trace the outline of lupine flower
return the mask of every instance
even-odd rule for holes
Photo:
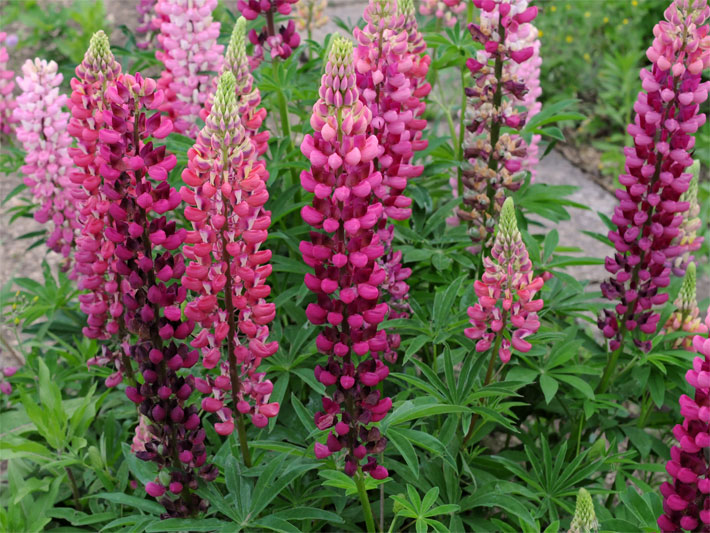
[[[258,87],[254,84],[254,80],[250,70],[249,61],[246,51],[246,21],[245,17],[240,17],[235,24],[225,56],[220,75],[228,71],[232,73],[235,79],[235,92],[238,111],[245,134],[251,141],[257,151],[257,155],[263,155],[268,148],[269,131],[259,131],[266,116],[266,109],[259,107],[261,100],[261,95]],[[211,93],[199,115],[205,121],[212,107],[213,96]],[[214,81],[215,91],[217,86],[217,77]]]
[[[6,378],[4,379],[0,379],[0,393],[9,396],[12,392],[13,388],[11,384],[8,379],[16,373],[18,369],[13,366],[8,366],[2,369],[2,375],[0,378]]]
[[[25,164],[20,168],[24,176],[23,180],[39,203],[39,207],[34,214],[34,219],[43,224],[52,222],[47,244],[50,248],[68,258],[74,245],[75,236],[79,228],[74,202],[78,195],[78,187],[69,179],[68,172],[72,162],[67,150],[72,141],[67,131],[69,114],[61,110],[67,102],[67,96],[58,92],[63,76],[57,72],[57,63],[36,59],[26,61],[22,68],[23,77],[17,77],[17,83],[22,92],[17,99],[17,106],[12,114],[18,123],[16,130],[17,137],[26,153]]]
[[[523,163],[527,156],[527,145],[521,136],[501,131],[502,126],[518,131],[526,123],[527,111],[521,111],[527,89],[526,81],[516,76],[509,64],[530,61],[535,49],[523,37],[521,26],[531,22],[537,16],[537,7],[527,7],[527,0],[474,0],[474,4],[483,10],[480,25],[471,23],[468,28],[474,40],[484,45],[475,58],[468,59],[467,64],[475,83],[465,89],[469,102],[468,116],[471,120],[464,144],[464,156],[470,164],[464,171],[462,179],[464,187],[463,204],[456,211],[458,218],[469,225],[469,234],[475,246],[488,245],[500,210],[505,199],[506,190],[515,191],[521,186],[523,177]]]
[[[422,15],[429,16],[434,16],[443,21],[444,25],[448,27],[453,27],[456,23],[459,14],[463,12],[466,8],[466,2],[463,0],[423,0],[420,4],[419,10]]]
[[[694,261],[688,264],[681,289],[675,302],[676,309],[665,324],[664,329],[667,332],[686,332],[688,336],[677,339],[674,343],[675,348],[682,348],[692,351],[692,335],[707,333],[707,329],[699,316],[699,311],[696,294],[696,267]]]
[[[671,448],[670,459],[666,465],[666,470],[673,479],[671,483],[665,482],[661,485],[660,490],[664,498],[663,505],[664,514],[658,518],[658,525],[663,532],[674,532],[682,530],[699,531],[707,530],[710,525],[710,464],[708,459],[710,450],[710,410],[708,406],[710,399],[710,338],[704,335],[696,335],[692,341],[692,349],[698,353],[693,362],[693,366],[686,374],[686,380],[695,390],[693,399],[683,393],[679,400],[681,414],[684,418],[683,423],[675,426],[672,432],[679,444]],[[710,329],[710,309],[704,323]]]
[[[700,207],[698,200],[698,179],[700,167],[700,161],[695,161],[691,166],[689,170],[692,176],[688,189],[680,198],[681,202],[688,202],[689,208],[683,215],[683,219],[678,229],[679,232],[675,239],[674,244],[681,247],[681,253],[672,260],[671,265],[673,275],[680,276],[684,275],[686,268],[694,259],[692,253],[699,249],[704,241],[703,237],[697,235],[697,230],[701,228],[702,222],[699,217]]]
[[[9,60],[9,56],[6,46],[0,47],[0,134],[8,134],[12,133],[12,123],[14,122],[13,111],[16,105],[13,95],[14,83],[13,79],[14,75],[13,71],[8,69],[7,66]],[[0,32],[0,43],[7,43],[8,37],[6,32]]]
[[[155,33],[160,30],[161,19],[157,15],[155,11],[155,7],[158,0],[139,0],[136,7],[139,17],[139,24],[135,29],[136,34],[144,36],[142,41],[137,42],[137,47],[141,49],[147,49],[150,45]]]
[[[314,193],[312,203],[301,210],[304,221],[313,227],[309,241],[301,241],[300,248],[307,265],[314,269],[305,278],[306,286],[317,295],[317,301],[307,306],[306,314],[311,323],[325,326],[316,339],[317,350],[328,356],[328,364],[315,366],[316,379],[334,391],[322,400],[323,410],[315,415],[316,426],[322,430],[331,429],[326,444],[316,443],[315,457],[322,458],[345,449],[345,472],[352,476],[361,468],[377,479],[388,477],[387,469],[377,463],[377,455],[385,449],[386,441],[377,428],[369,426],[385,417],[393,402],[375,387],[390,374],[379,355],[388,350],[386,333],[376,329],[388,314],[388,304],[380,301],[382,286],[388,273],[378,264],[385,250],[376,230],[378,223],[384,215],[384,207],[374,196],[373,191],[382,185],[382,175],[374,169],[373,162],[382,152],[375,135],[367,135],[372,117],[371,111],[358,98],[352,43],[340,37],[335,37],[321,82],[320,97],[314,106],[311,122],[315,133],[304,138],[301,149],[312,165],[310,170],[301,172],[301,183],[306,191]],[[367,457],[366,465],[360,462]]]
[[[596,533],[599,528],[599,524],[597,520],[594,508],[594,504],[590,494],[585,488],[580,488],[577,495],[575,511],[572,521],[570,525],[569,533]]]
[[[106,88],[105,93],[111,107],[103,111],[104,125],[98,136],[101,164],[102,189],[110,202],[110,218],[104,232],[113,247],[108,266],[121,280],[115,290],[121,294],[119,311],[126,329],[136,340],[121,343],[122,355],[131,360],[142,377],[138,384],[126,387],[126,396],[138,406],[139,413],[148,419],[150,438],[136,454],[141,459],[155,462],[160,470],[156,480],[146,485],[146,492],[159,500],[166,510],[162,517],[185,517],[207,509],[208,502],[197,495],[198,477],[211,482],[217,475],[217,469],[206,461],[205,432],[201,425],[198,407],[187,402],[195,388],[195,378],[190,374],[177,373],[182,369],[190,369],[198,362],[199,354],[184,342],[194,329],[195,322],[181,312],[188,290],[179,283],[186,271],[184,259],[179,251],[187,233],[164,215],[180,205],[180,194],[167,183],[168,172],[176,165],[176,157],[161,146],[154,146],[150,138],[163,138],[173,130],[171,122],[158,111],[165,97],[153,79],[123,74]]]
[[[514,204],[512,198],[506,198],[502,209],[496,237],[491,252],[491,257],[483,257],[484,272],[480,281],[474,282],[474,289],[479,302],[467,309],[472,327],[464,330],[466,336],[477,341],[476,352],[484,352],[498,345],[498,355],[504,364],[511,359],[511,348],[523,353],[528,352],[531,348],[530,343],[524,339],[538,330],[540,325],[537,313],[543,306],[543,299],[532,299],[544,284],[543,277],[533,277],[532,264],[517,225]],[[503,334],[506,330],[510,333],[509,337]]]
[[[614,256],[606,258],[605,267],[612,277],[600,287],[605,297],[619,302],[612,311],[606,309],[599,321],[599,327],[610,341],[609,346],[612,351],[618,349],[626,332],[632,332],[635,344],[644,350],[650,349],[650,342],[638,339],[638,331],[650,335],[657,331],[660,315],[653,310],[653,306],[665,303],[669,294],[658,292],[669,285],[671,272],[669,263],[686,250],[675,244],[684,212],[688,211],[689,203],[680,198],[688,189],[692,175],[684,171],[692,164],[691,152],[695,144],[693,133],[706,122],[705,114],[699,113],[700,106],[708,97],[708,83],[701,83],[702,69],[710,65],[710,41],[707,37],[709,25],[701,26],[710,13],[706,0],[689,3],[684,0],[673,1],[665,12],[665,20],[655,26],[653,43],[646,55],[653,63],[652,70],[642,69],[640,75],[644,92],[640,92],[634,107],[636,114],[634,123],[629,125],[628,130],[634,141],[634,146],[625,148],[626,172],[618,178],[623,188],[615,191],[619,202],[611,221],[618,227],[608,234],[616,250]]]
[[[325,13],[327,5],[327,0],[301,0],[296,7],[296,12],[294,17],[297,29],[301,31],[307,31],[309,38],[314,30],[324,26],[329,20]]]
[[[374,190],[375,196],[381,200],[387,218],[382,218],[378,225],[378,236],[385,248],[385,253],[378,263],[388,274],[383,288],[389,293],[390,319],[409,317],[407,278],[411,275],[411,269],[401,267],[401,252],[392,249],[394,226],[386,220],[404,220],[411,216],[411,199],[404,195],[408,179],[421,175],[424,166],[411,164],[414,152],[425,149],[428,143],[422,139],[422,131],[426,126],[426,120],[419,118],[427,105],[420,99],[431,90],[424,78],[429,64],[421,56],[421,41],[410,1],[407,13],[397,11],[395,2],[387,0],[371,0],[364,13],[366,24],[364,29],[355,28],[354,35],[358,43],[355,53],[356,79],[361,102],[371,110],[372,118],[368,132],[376,136],[382,149],[374,163],[382,175],[382,184]],[[400,339],[399,334],[393,333],[388,336],[389,351],[384,355],[388,361],[395,362]]]
[[[299,0],[238,0],[237,6],[242,15],[248,20],[254,20],[263,13],[265,20],[265,25],[258,31],[252,29],[249,33],[249,40],[254,46],[254,53],[250,60],[251,69],[257,68],[263,59],[265,50],[269,52],[272,59],[279,57],[284,60],[288,58],[294,50],[300,43],[300,37],[296,31],[295,23],[290,19],[286,25],[281,25],[277,30],[274,23],[274,15],[278,13],[285,16],[291,14],[292,6]]]
[[[73,183],[80,186],[84,194],[78,200],[81,234],[77,239],[77,251],[75,255],[75,266],[79,289],[87,291],[79,296],[81,311],[88,315],[87,326],[83,328],[83,334],[90,338],[106,339],[118,332],[122,307],[117,289],[121,282],[120,277],[108,267],[113,250],[113,243],[104,235],[105,228],[111,219],[109,208],[111,202],[102,187],[101,166],[104,162],[97,147],[100,130],[104,127],[104,111],[111,107],[105,89],[120,76],[121,68],[111,52],[108,39],[102,30],[93,35],[83,61],[75,70],[76,77],[71,80],[72,94],[68,103],[72,116],[67,131],[77,139],[77,147],[70,147],[68,151],[76,166],[70,170],[69,178]],[[110,358],[103,356],[91,363],[109,362]]]
[[[234,429],[233,410],[250,415],[255,426],[264,427],[278,412],[279,404],[268,400],[274,385],[258,369],[262,359],[276,353],[278,342],[268,342],[269,324],[275,317],[275,304],[264,301],[271,291],[265,280],[271,272],[271,250],[261,248],[267,237],[271,213],[263,208],[269,196],[266,185],[269,176],[263,160],[259,160],[255,147],[246,136],[241,121],[235,90],[235,78],[231,71],[222,73],[211,110],[193,148],[188,151],[188,167],[182,172],[183,180],[188,186],[181,189],[182,197],[188,205],[184,214],[194,227],[188,234],[183,252],[189,260],[182,285],[200,294],[185,307],[185,315],[204,326],[192,342],[192,346],[202,350],[204,366],[209,369],[219,366],[222,375],[197,382],[202,393],[214,395],[202,401],[203,410],[216,413],[221,421],[214,426],[218,434],[229,435]],[[232,409],[226,407],[222,398],[231,393]],[[228,348],[228,359],[222,362],[221,349],[225,344]]]
[[[209,72],[219,72],[222,61],[223,46],[216,43],[220,32],[220,22],[213,21],[212,13],[217,6],[217,0],[158,0],[155,11],[168,19],[160,25],[162,50],[156,51],[156,56],[165,66],[166,73],[161,82],[161,87],[170,89],[167,98],[174,98],[170,103],[175,130],[195,138],[200,128],[196,122],[201,109],[209,95],[211,86]]]
[[[503,64],[503,70],[510,69],[511,79],[516,79],[521,83],[525,84],[527,91],[522,98],[522,105],[527,111],[527,122],[541,111],[543,105],[539,100],[542,93],[540,82],[540,69],[542,62],[540,54],[541,43],[538,36],[539,32],[531,22],[519,24],[516,32],[508,32],[505,39],[509,43],[516,43],[521,48],[533,47],[533,54],[529,59],[520,63],[514,61]],[[531,182],[534,182],[536,175],[536,167],[539,161],[538,157],[541,135],[535,133],[527,145],[527,151],[522,163],[522,170],[531,172]],[[490,16],[487,12],[483,11],[482,16]]]

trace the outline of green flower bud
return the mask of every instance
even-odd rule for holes
[[[570,526],[569,533],[592,533],[598,531],[599,525],[595,514],[593,501],[588,491],[584,488],[580,488],[577,496],[575,513],[572,522]]]

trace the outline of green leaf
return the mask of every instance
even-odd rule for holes
[[[594,399],[594,392],[590,385],[585,381],[578,377],[567,374],[557,374],[556,372],[555,377],[558,379],[567,383],[573,387],[578,390],[585,396],[589,399]]]
[[[164,507],[160,504],[154,501],[140,498],[122,493],[100,493],[98,494],[86,496],[86,498],[97,498],[107,500],[118,504],[125,505],[133,509],[138,509],[154,515],[158,515],[164,512]]]
[[[388,426],[392,426],[413,420],[439,414],[448,414],[469,412],[471,410],[465,406],[435,403],[431,404],[416,405],[411,401],[407,400],[400,405],[385,419]]]
[[[548,374],[542,374],[540,377],[540,386],[543,392],[547,404],[551,404],[550,403],[556,394],[559,387],[558,381]]]
[[[231,523],[214,518],[190,519],[170,518],[153,524],[144,529],[148,533],[156,533],[180,531],[201,532],[211,532],[222,528]]]
[[[393,428],[388,428],[386,435],[388,439],[400,453],[409,467],[416,479],[419,479],[419,462],[417,454],[407,436]]]

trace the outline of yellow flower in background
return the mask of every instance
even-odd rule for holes
[[[626,25],[628,24],[629,20],[625,18],[625,20],[624,18],[622,22],[625,26]]]
[[[638,1],[636,0],[632,0],[632,6],[636,7],[637,5],[638,7]]]
[[[557,7],[554,5],[553,4],[550,8],[551,13],[552,12],[556,12],[557,11]]]
[[[585,61],[589,62],[591,61],[591,57],[589,53],[585,53],[583,56],[583,57],[585,60]]]
[[[565,6],[567,10],[570,10],[571,9],[571,5],[570,4],[566,4],[566,6]]]
[[[567,35],[565,38],[566,42],[568,43],[572,43],[574,40],[572,36],[571,35]]]
[[[545,33],[541,30],[539,30],[538,32],[538,36],[540,39],[543,35]]]
[[[609,21],[609,17],[604,17],[603,20],[604,23],[608,23]]]
[[[591,13],[588,11],[584,13],[584,17],[587,18],[591,17]]]

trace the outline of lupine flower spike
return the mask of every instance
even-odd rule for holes
[[[574,516],[568,533],[596,533],[599,528],[599,524],[597,520],[594,508],[594,504],[591,496],[585,488],[580,488],[577,496]]]
[[[664,514],[659,517],[657,523],[663,533],[670,533],[682,530],[695,531],[707,531],[710,526],[710,338],[705,335],[695,335],[692,341],[692,349],[698,354],[694,359],[692,368],[686,374],[686,380],[695,390],[692,398],[684,394],[679,399],[681,415],[685,418],[682,423],[674,427],[673,433],[679,444],[672,447],[666,469],[673,481],[661,484],[660,490],[664,498],[663,507]],[[710,328],[710,309],[704,323],[706,328]]]
[[[363,30],[356,28],[353,33],[359,45],[354,53],[360,101],[370,109],[372,118],[368,132],[376,135],[382,149],[374,164],[382,172],[383,183],[373,191],[382,202],[387,218],[381,219],[378,225],[378,235],[386,250],[379,263],[387,273],[385,288],[389,295],[390,312],[388,319],[409,317],[408,288],[406,281],[411,274],[411,269],[401,267],[402,253],[392,248],[394,226],[390,221],[407,219],[411,214],[411,199],[404,195],[408,180],[421,174],[424,166],[411,164],[414,152],[425,149],[428,141],[422,139],[422,131],[426,126],[426,120],[420,118],[426,107],[422,99],[431,88],[424,78],[429,65],[420,54],[426,46],[420,48],[421,37],[418,32],[410,3],[406,13],[397,11],[395,2],[388,0],[371,0],[364,13],[367,24]],[[388,337],[390,350],[384,356],[390,363],[396,360],[400,337],[395,332]]]
[[[681,289],[675,303],[676,309],[669,318],[664,328],[665,332],[685,332],[688,336],[677,339],[674,343],[675,348],[682,348],[692,351],[692,335],[707,333],[707,329],[699,316],[700,312],[697,301],[696,292],[696,267],[694,261],[687,266],[686,272]]]
[[[240,17],[235,24],[225,56],[220,75],[228,71],[233,74],[235,81],[235,92],[238,111],[245,134],[251,141],[257,151],[257,155],[263,155],[268,148],[269,132],[260,130],[267,113],[265,108],[260,108],[261,96],[259,89],[254,83],[249,64],[249,60],[246,51],[246,21],[245,17]],[[211,94],[199,116],[205,121],[211,109],[213,97]],[[216,77],[214,83],[216,90],[217,82]]]
[[[296,13],[294,17],[297,29],[301,31],[306,31],[309,39],[311,39],[313,31],[325,25],[329,20],[325,13],[327,5],[327,0],[301,0],[296,7]]]
[[[464,140],[464,156],[470,165],[462,172],[463,204],[456,211],[459,220],[468,224],[470,236],[477,250],[481,245],[488,246],[507,191],[515,191],[521,186],[523,177],[523,164],[528,155],[526,143],[521,136],[501,131],[502,126],[519,131],[527,121],[527,111],[522,111],[530,80],[522,79],[511,65],[531,62],[536,48],[528,39],[531,29],[525,26],[537,16],[537,7],[528,7],[527,0],[473,0],[476,6],[482,9],[480,24],[469,23],[468,29],[473,39],[485,46],[475,57],[468,59],[467,64],[475,84],[465,89],[469,101],[467,134]]]
[[[287,59],[300,44],[300,36],[296,31],[296,27],[293,19],[289,20],[287,24],[276,29],[274,18],[275,14],[287,15],[291,14],[292,6],[299,0],[238,0],[237,6],[243,17],[249,20],[255,20],[260,14],[264,14],[265,24],[258,32],[253,29],[249,32],[249,40],[254,46],[254,53],[250,60],[251,69],[257,68],[264,58],[264,51],[269,52],[272,59],[276,58]]]
[[[264,300],[271,292],[266,280],[271,272],[271,250],[262,249],[270,222],[270,212],[263,209],[269,195],[265,184],[269,177],[263,161],[258,159],[255,147],[245,135],[236,100],[234,75],[228,71],[222,74],[210,113],[195,145],[188,152],[189,163],[182,175],[187,187],[181,188],[181,195],[189,205],[185,210],[186,218],[191,221],[194,229],[188,233],[183,252],[189,261],[183,280],[184,286],[200,294],[185,307],[185,315],[203,326],[191,345],[202,350],[204,368],[219,368],[220,376],[196,380],[200,391],[211,396],[202,400],[203,410],[215,412],[220,420],[214,427],[219,434],[228,435],[235,429],[235,412],[241,437],[244,431],[241,415],[249,415],[256,426],[263,427],[278,413],[279,403],[268,401],[274,386],[258,368],[262,360],[274,354],[279,346],[276,342],[268,342],[269,324],[275,317],[275,305]],[[227,346],[227,361],[222,361],[221,346]],[[245,461],[249,467],[248,451],[243,449]],[[226,398],[231,399],[232,408],[225,406]]]
[[[543,277],[534,277],[531,262],[517,226],[514,204],[512,198],[507,198],[502,209],[497,233],[490,257],[483,257],[484,272],[480,281],[474,282],[474,289],[479,302],[467,309],[472,327],[465,329],[466,336],[477,341],[476,352],[485,352],[493,346],[504,365],[511,359],[511,348],[526,354],[532,347],[524,338],[538,331],[540,324],[537,313],[543,306],[543,299],[532,299],[544,284]],[[503,334],[507,330],[509,335]]]
[[[448,27],[453,27],[456,23],[459,14],[463,12],[466,8],[466,2],[463,0],[422,0],[419,10],[422,15],[429,16],[434,16],[438,19],[442,20],[444,25]]]
[[[626,156],[626,172],[618,178],[623,188],[616,191],[619,203],[611,220],[618,228],[608,233],[617,253],[605,259],[605,267],[612,277],[600,287],[606,299],[618,302],[613,311],[606,309],[598,324],[609,341],[610,350],[614,352],[620,348],[626,332],[631,332],[635,344],[645,351],[650,349],[651,343],[640,338],[639,333],[652,334],[657,331],[660,316],[653,308],[668,301],[668,293],[660,292],[669,285],[671,273],[670,263],[687,250],[676,243],[685,212],[689,210],[689,202],[681,199],[688,189],[692,175],[685,170],[692,164],[691,152],[695,144],[694,134],[707,118],[700,112],[700,105],[707,100],[710,83],[701,83],[701,73],[710,63],[710,41],[707,37],[710,26],[702,25],[710,13],[706,0],[676,0],[665,10],[665,19],[654,27],[655,39],[646,56],[654,63],[651,70],[642,69],[640,74],[643,88],[634,107],[636,114],[634,123],[627,127],[635,145],[624,149]],[[613,370],[609,363],[605,377]]]
[[[156,56],[165,66],[165,72],[161,79],[161,88],[169,89],[170,109],[176,131],[195,138],[199,130],[196,120],[210,93],[211,86],[209,72],[219,73],[222,61],[223,46],[216,43],[220,32],[220,23],[213,20],[212,13],[217,6],[217,0],[158,0],[155,11],[168,19],[159,26],[162,35],[161,44],[164,49],[156,52]]]
[[[7,66],[9,59],[9,55],[6,46],[0,46],[0,134],[9,135],[12,131],[12,123],[14,122],[13,111],[16,105],[13,95],[14,83],[13,79],[14,75],[13,71],[8,69]],[[0,32],[0,43],[5,43],[7,40],[7,32]]]
[[[704,241],[703,237],[697,235],[697,231],[701,228],[702,222],[699,217],[700,211],[700,206],[698,200],[698,185],[700,166],[699,160],[696,160],[688,170],[692,176],[688,189],[680,198],[681,202],[688,202],[689,207],[687,212],[684,213],[682,222],[678,228],[678,234],[675,239],[674,244],[681,247],[681,252],[678,256],[671,260],[673,274],[677,276],[682,276],[690,263],[694,260],[693,253],[699,249]]]
[[[316,302],[308,305],[305,313],[312,324],[325,326],[317,337],[316,346],[328,359],[326,366],[316,365],[315,378],[332,391],[322,400],[323,410],[315,414],[315,425],[322,430],[330,430],[326,444],[315,443],[315,456],[321,459],[345,449],[345,473],[353,477],[360,468],[376,479],[386,478],[389,472],[376,462],[387,441],[372,423],[382,420],[391,408],[392,400],[375,387],[388,376],[389,370],[379,355],[388,350],[386,332],[376,330],[388,313],[388,303],[380,302],[381,288],[387,274],[378,261],[385,252],[376,230],[385,210],[372,192],[382,184],[382,175],[374,169],[373,162],[382,152],[375,135],[367,135],[372,117],[371,111],[358,99],[352,42],[336,36],[332,44],[320,87],[320,97],[314,106],[311,122],[315,133],[304,138],[301,149],[312,165],[310,170],[301,172],[301,183],[305,190],[315,194],[312,203],[301,210],[302,217],[312,228],[309,241],[301,241],[300,248],[307,265],[314,270],[305,276],[305,285],[318,296]]]
[[[105,228],[111,219],[109,211],[110,200],[102,187],[101,167],[104,162],[98,148],[99,134],[105,123],[104,111],[110,109],[110,102],[106,95],[106,89],[120,76],[121,68],[111,52],[108,38],[102,30],[93,35],[83,61],[75,70],[76,77],[71,80],[72,94],[68,104],[72,115],[67,131],[77,140],[77,147],[69,147],[69,154],[75,163],[69,174],[70,180],[81,188],[85,195],[79,202],[79,219],[81,223],[81,235],[77,238],[76,269],[79,289],[86,291],[79,296],[81,310],[88,315],[87,325],[82,331],[89,338],[106,339],[119,332],[122,309],[118,288],[122,279],[108,267],[114,244],[105,235]],[[115,379],[108,382],[114,385],[118,383]]]
[[[57,63],[36,59],[26,61],[22,68],[23,76],[16,79],[22,93],[17,99],[17,106],[12,114],[17,124],[16,134],[26,153],[25,163],[21,169],[26,184],[39,204],[33,218],[41,223],[51,223],[47,246],[69,259],[79,227],[74,202],[82,197],[80,189],[69,178],[68,172],[72,162],[67,150],[72,140],[67,130],[70,115],[62,110],[68,99],[66,95],[58,93],[63,76],[57,72]]]
[[[191,516],[207,508],[208,502],[195,493],[199,477],[209,482],[217,477],[217,469],[207,461],[205,438],[197,405],[187,403],[197,385],[189,370],[199,361],[199,351],[190,349],[185,342],[192,332],[196,323],[181,312],[188,290],[178,282],[185,272],[185,261],[179,250],[187,234],[164,215],[180,205],[180,194],[167,183],[168,174],[176,163],[176,157],[161,146],[154,146],[151,138],[163,138],[172,131],[172,123],[158,111],[165,97],[156,82],[138,73],[134,76],[123,74],[105,90],[111,108],[104,110],[104,125],[98,136],[101,164],[102,189],[110,202],[108,210],[110,217],[104,233],[112,245],[109,266],[121,282],[114,288],[121,295],[118,306],[123,325],[132,336],[123,341],[120,348],[124,356],[129,358],[142,379],[126,388],[126,396],[138,406],[139,413],[148,419],[149,439],[136,454],[140,459],[155,462],[159,469],[158,477],[144,487],[147,493],[160,501],[165,508],[164,518]],[[178,373],[182,368],[189,373]]]

